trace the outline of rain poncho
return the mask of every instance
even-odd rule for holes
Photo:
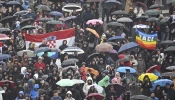
[[[35,84],[33,89],[30,93],[30,96],[32,100],[33,100],[39,97],[39,94],[37,90],[38,90],[39,86],[38,84]]]
[[[87,93],[86,94],[87,91],[87,87],[93,84],[93,81],[91,77],[88,77],[85,84],[84,83],[83,89],[83,91],[86,95]],[[88,80],[91,80],[92,82],[92,84],[88,85]]]

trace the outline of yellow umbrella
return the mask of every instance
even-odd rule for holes
[[[154,75],[156,74],[150,73],[145,73],[141,75],[137,78],[141,81],[143,81],[144,77],[147,75],[149,77],[150,81],[154,81],[158,79],[158,76]]]
[[[98,38],[100,37],[98,33],[94,30],[94,29],[88,28],[85,29],[92,33]]]

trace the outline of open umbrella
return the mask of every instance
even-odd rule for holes
[[[81,48],[77,47],[69,47],[65,48],[65,49],[61,51],[61,54],[67,53],[70,54],[74,54],[74,52],[77,52],[79,54],[83,54],[84,52]]]
[[[15,16],[7,16],[5,17],[0,20],[0,23],[9,22],[15,19]]]
[[[110,45],[118,46],[118,44],[114,42],[103,42],[105,43],[112,44]]]
[[[86,30],[92,33],[98,38],[100,37],[98,33],[93,29],[90,28],[86,28]]]
[[[48,47],[42,47],[38,48],[38,49],[34,51],[34,54],[37,54],[41,52],[49,51],[51,49]]]
[[[161,44],[164,45],[171,45],[175,42],[171,40],[165,40],[167,41],[162,41]]]
[[[115,36],[110,38],[109,37],[108,41],[117,40],[124,40],[125,38],[121,36]]]
[[[97,93],[91,93],[85,98],[88,100],[89,100],[93,97],[95,97],[95,100],[103,100],[104,98],[105,97],[101,94]]]
[[[113,46],[111,44],[105,43],[100,43],[102,44],[98,44],[95,49],[96,50],[100,52],[108,52],[112,50],[113,50]]]
[[[36,27],[31,25],[27,25],[23,27],[22,26],[21,30],[26,29],[27,30],[32,29],[36,29]]]
[[[8,59],[11,58],[11,55],[5,54],[0,54],[0,60]]]
[[[100,86],[95,83],[96,84],[94,84],[87,86],[87,90],[86,92],[87,94],[89,90],[93,85],[94,87],[100,95],[101,93],[102,95],[103,89],[104,91],[103,87]]]
[[[148,7],[144,4],[146,3],[138,2],[138,1],[134,3],[133,6],[135,7],[139,6],[143,8],[144,11],[147,11],[148,9]]]
[[[15,5],[15,7],[19,7],[22,11],[23,9],[23,8],[20,2],[16,1],[10,1],[6,3],[6,7],[11,7]]]
[[[63,74],[65,71],[66,73],[68,69],[72,69],[72,70],[76,71],[77,67],[78,66],[65,66],[62,70]]]
[[[0,82],[0,86],[3,87],[5,85],[3,84],[10,83],[10,87],[12,88],[16,87],[15,83],[13,81],[5,80],[1,80]]]
[[[99,75],[99,72],[96,70],[92,68],[86,67],[85,66],[84,70],[86,74],[88,70],[90,73],[95,75],[95,76]]]
[[[146,20],[147,21],[152,22],[159,21],[159,19],[155,17],[151,17]]]
[[[95,25],[98,23],[100,23],[102,26],[103,22],[103,21],[99,19],[91,19],[93,20],[89,20],[85,23],[88,25],[90,24]]]
[[[156,9],[150,9],[152,10],[147,10],[145,13],[145,14],[150,16],[153,15],[157,15],[161,14],[161,11]]]
[[[10,40],[10,38],[5,34],[0,34],[0,38],[1,42],[3,40]]]
[[[22,57],[24,53],[27,53],[28,57],[36,57],[36,56],[33,51],[29,50],[20,50],[22,51],[18,51],[17,54],[17,55]]]
[[[68,17],[67,17],[63,20],[64,22],[75,19],[78,17],[76,16],[70,16]]]
[[[78,11],[76,12],[82,11],[82,10],[81,6],[74,3],[68,3],[70,4],[66,4],[66,5],[62,7],[62,10],[66,12],[72,12],[74,10]]]
[[[29,19],[25,19],[20,22],[21,27],[22,25],[27,23],[29,21],[35,21],[31,18],[27,18]]]
[[[51,11],[51,9],[46,5],[39,5],[35,7],[38,9],[39,9],[47,11]]]
[[[58,85],[62,87],[72,86],[76,84],[75,83],[73,80],[67,79],[62,79],[56,83]]]
[[[168,4],[172,4],[170,3],[174,4],[175,2],[175,0],[166,0],[167,5]]]
[[[153,99],[147,96],[141,95],[134,95],[132,96],[131,96],[130,100],[153,100]]]
[[[124,23],[129,22],[133,22],[132,19],[126,17],[122,17],[122,18],[117,19],[117,22],[121,22]]]
[[[148,8],[152,9],[161,8],[165,6],[159,4],[155,4],[153,5],[152,5]]]
[[[108,53],[117,54],[117,51],[113,49],[114,50],[108,51],[110,52]]]
[[[60,12],[56,11],[52,11],[48,14],[52,16],[62,17],[64,15]]]
[[[161,68],[161,66],[157,65],[155,65],[146,70],[146,73],[151,73],[155,70],[153,69],[158,69],[156,70],[160,72]]]
[[[46,24],[54,24],[52,25],[57,24],[63,24],[62,21],[51,20],[51,21],[46,22]]]
[[[164,18],[160,20],[159,24],[163,24],[169,21],[170,20],[166,17],[164,17]]]
[[[123,25],[123,24],[116,22],[109,22],[111,23],[107,23],[107,26],[111,27],[111,26],[115,27],[119,27],[117,26],[122,27]]]
[[[20,11],[15,13],[13,16],[20,16],[25,15],[30,12],[27,10],[22,10]]]
[[[166,73],[162,73],[161,76],[174,77],[175,77],[175,73],[173,72],[164,72]]]
[[[74,58],[69,58],[71,59],[64,60],[62,63],[62,65],[69,65],[77,63],[79,60]]]
[[[117,60],[117,63],[129,61],[132,59],[130,57],[127,57]]]
[[[128,15],[128,13],[124,11],[120,10],[116,11],[112,12],[114,13],[110,13],[113,15]]]
[[[156,80],[153,84],[154,89],[157,85],[160,85],[161,87],[165,87],[168,82],[171,86],[173,83],[173,81],[168,79],[158,79],[160,80]]]
[[[83,84],[86,83],[82,80],[76,79],[72,79],[72,81],[76,84]]]
[[[86,62],[91,60],[96,57],[103,58],[104,56],[102,54],[98,53],[94,53],[90,55],[89,55],[86,60]]]
[[[171,46],[167,47],[164,51],[168,52],[175,51],[175,46]]]
[[[120,48],[118,52],[118,53],[131,49],[135,47],[136,47],[140,46],[136,43],[134,42],[131,42],[127,43],[120,47]]]
[[[175,70],[175,66],[170,66],[165,69],[169,70]]]
[[[101,2],[105,0],[103,0],[86,0],[86,2]]]
[[[139,19],[147,19],[149,17],[147,16],[138,16],[137,15],[136,20]]]
[[[44,22],[51,21],[53,19],[49,18],[40,18],[36,21],[40,22]]]
[[[116,94],[120,96],[121,94],[125,92],[125,90],[123,86],[119,84],[116,84],[112,83],[108,85],[105,89],[106,93],[107,92],[110,90],[111,86],[113,86],[116,92]]]
[[[108,9],[109,10],[116,5],[119,9],[122,9],[122,5],[119,1],[115,0],[106,0],[104,4],[104,8]]]
[[[0,28],[0,33],[4,32],[11,31],[9,28]]]
[[[149,25],[140,24],[136,25],[134,25],[133,28],[137,28],[135,29],[140,28],[146,29],[151,27],[147,26]]]
[[[141,81],[143,81],[144,77],[147,76],[149,77],[150,81],[154,81],[158,79],[158,76],[154,75],[156,74],[150,73],[145,73],[143,74],[142,74],[137,78]]]
[[[136,70],[133,68],[125,66],[117,68],[116,72],[117,70],[117,72],[126,73],[126,70],[130,70],[130,73],[136,73]]]

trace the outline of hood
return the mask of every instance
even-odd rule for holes
[[[122,54],[121,54],[117,57],[120,59],[124,58],[125,56]]]
[[[111,67],[112,66],[108,65],[106,67],[106,71],[109,67],[111,70]]]
[[[93,85],[93,81],[91,77],[88,77],[86,81],[87,84],[88,80],[91,80]]]
[[[72,93],[73,92],[69,91],[65,94],[69,94],[72,95]]]
[[[98,85],[103,87],[107,87],[109,84],[109,79],[110,81],[109,76],[106,75],[103,79],[98,82]]]
[[[37,80],[38,78],[38,74],[34,74],[34,76]]]
[[[22,94],[24,97],[24,92],[22,91],[20,91],[19,94]]]
[[[29,5],[29,1],[25,1],[25,5]]]
[[[26,67],[22,67],[21,70],[21,74],[25,75],[25,72],[24,72],[27,68]]]
[[[36,83],[34,86],[34,89],[38,89],[39,87],[38,83],[37,85]]]

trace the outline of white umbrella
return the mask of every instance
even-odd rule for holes
[[[66,12],[73,12],[74,8],[75,8],[77,12],[83,11],[82,10],[81,6],[78,5],[73,3],[69,3],[71,4],[66,4],[66,5],[62,7],[62,10]],[[66,9],[68,8],[73,8],[71,9]]]
[[[73,79],[71,80],[75,82],[75,84],[81,84],[86,83],[82,80],[77,79]]]
[[[170,66],[165,69],[169,70],[174,70],[175,68],[175,66]]]
[[[68,47],[61,51],[61,54],[68,53],[70,55],[75,53],[73,52],[77,52],[79,54],[83,54],[84,52],[81,48],[77,47]]]
[[[151,28],[147,25],[141,24],[137,25],[134,25],[133,28]]]
[[[133,22],[132,19],[126,17],[122,17],[122,18],[117,19],[117,22]]]
[[[29,50],[20,50],[22,51],[18,51],[17,54],[19,56],[23,56],[23,53],[28,53],[26,54],[30,57],[36,57],[36,56],[33,51]]]

